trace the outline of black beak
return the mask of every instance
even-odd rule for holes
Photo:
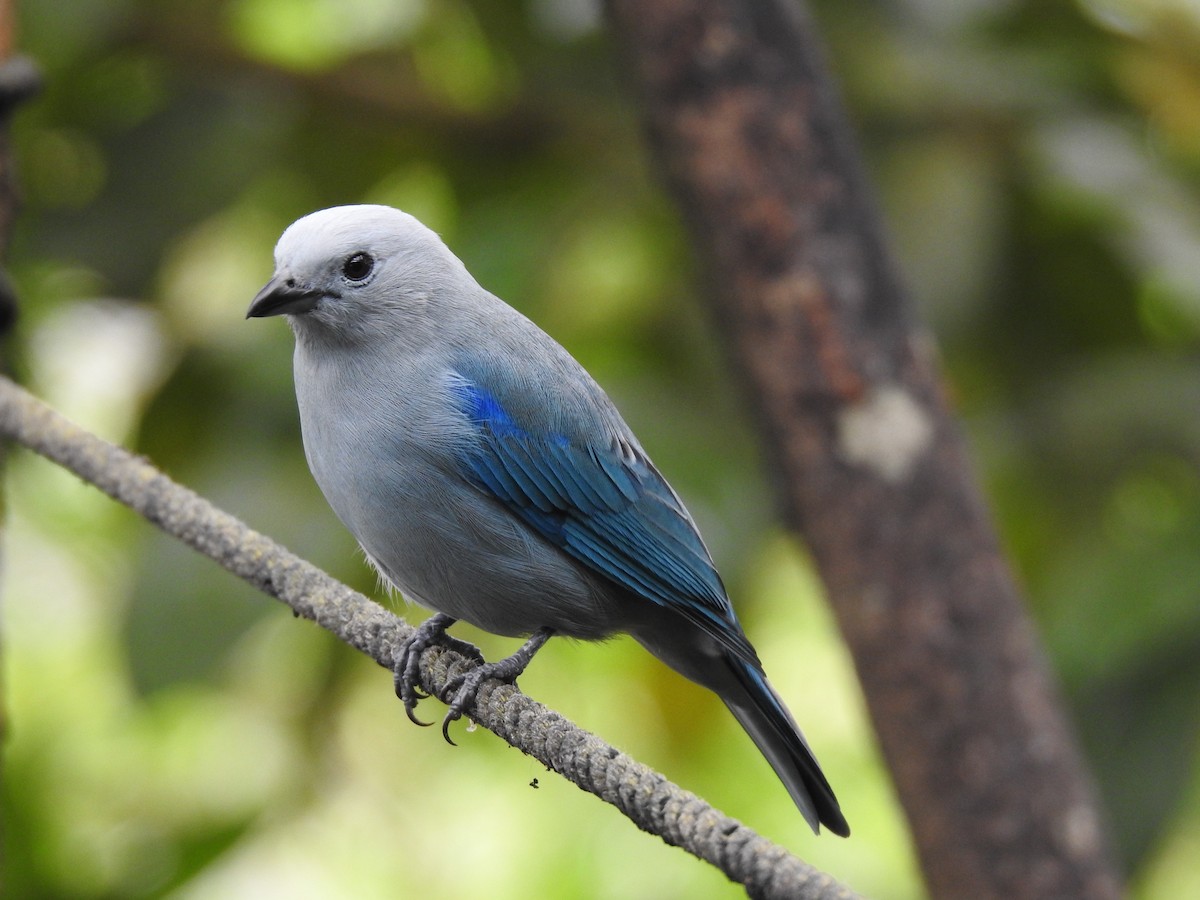
[[[253,300],[245,317],[265,317],[283,314],[299,314],[311,311],[325,294],[317,289],[296,283],[294,279],[276,276],[261,289]]]

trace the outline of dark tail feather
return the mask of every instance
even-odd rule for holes
[[[726,657],[739,690],[721,692],[722,699],[772,766],[814,832],[819,834],[819,824],[842,837],[849,836],[850,830],[833,792],[798,727],[760,669],[741,659]]]

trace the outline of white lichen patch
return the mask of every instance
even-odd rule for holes
[[[838,442],[841,453],[848,462],[865,467],[890,483],[898,483],[907,477],[932,442],[933,428],[930,418],[906,390],[896,385],[885,385],[874,389],[861,401],[843,410],[839,418]]]

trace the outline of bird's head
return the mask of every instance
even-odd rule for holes
[[[377,334],[393,333],[420,320],[431,303],[461,290],[473,279],[435,233],[409,214],[390,207],[375,205],[354,205],[324,209],[301,218],[286,229],[275,247],[275,274],[251,302],[246,318],[286,314],[297,335],[354,343]]]

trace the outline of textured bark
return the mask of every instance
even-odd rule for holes
[[[1002,554],[960,432],[947,408],[932,340],[916,321],[888,254],[851,137],[810,23],[801,8],[786,0],[607,0],[610,18],[644,102],[651,141],[709,272],[710,298],[759,424],[787,520],[803,535],[813,553],[861,679],[874,723],[911,826],[931,894],[946,898],[1116,897],[1120,893],[1093,792],[1033,627]]]
[[[391,670],[401,644],[414,630],[401,619],[168,478],[148,462],[79,428],[8,380],[0,376],[0,437],[25,446],[66,468],[170,534],[349,644]],[[468,713],[475,721],[584,790],[617,807],[639,828],[716,866],[731,880],[743,884],[751,897],[773,900],[854,900],[854,892],[650,769],[507,684],[485,681]],[[420,666],[421,686],[432,696],[445,697],[448,680],[477,663],[447,648],[435,645],[423,653]]]

